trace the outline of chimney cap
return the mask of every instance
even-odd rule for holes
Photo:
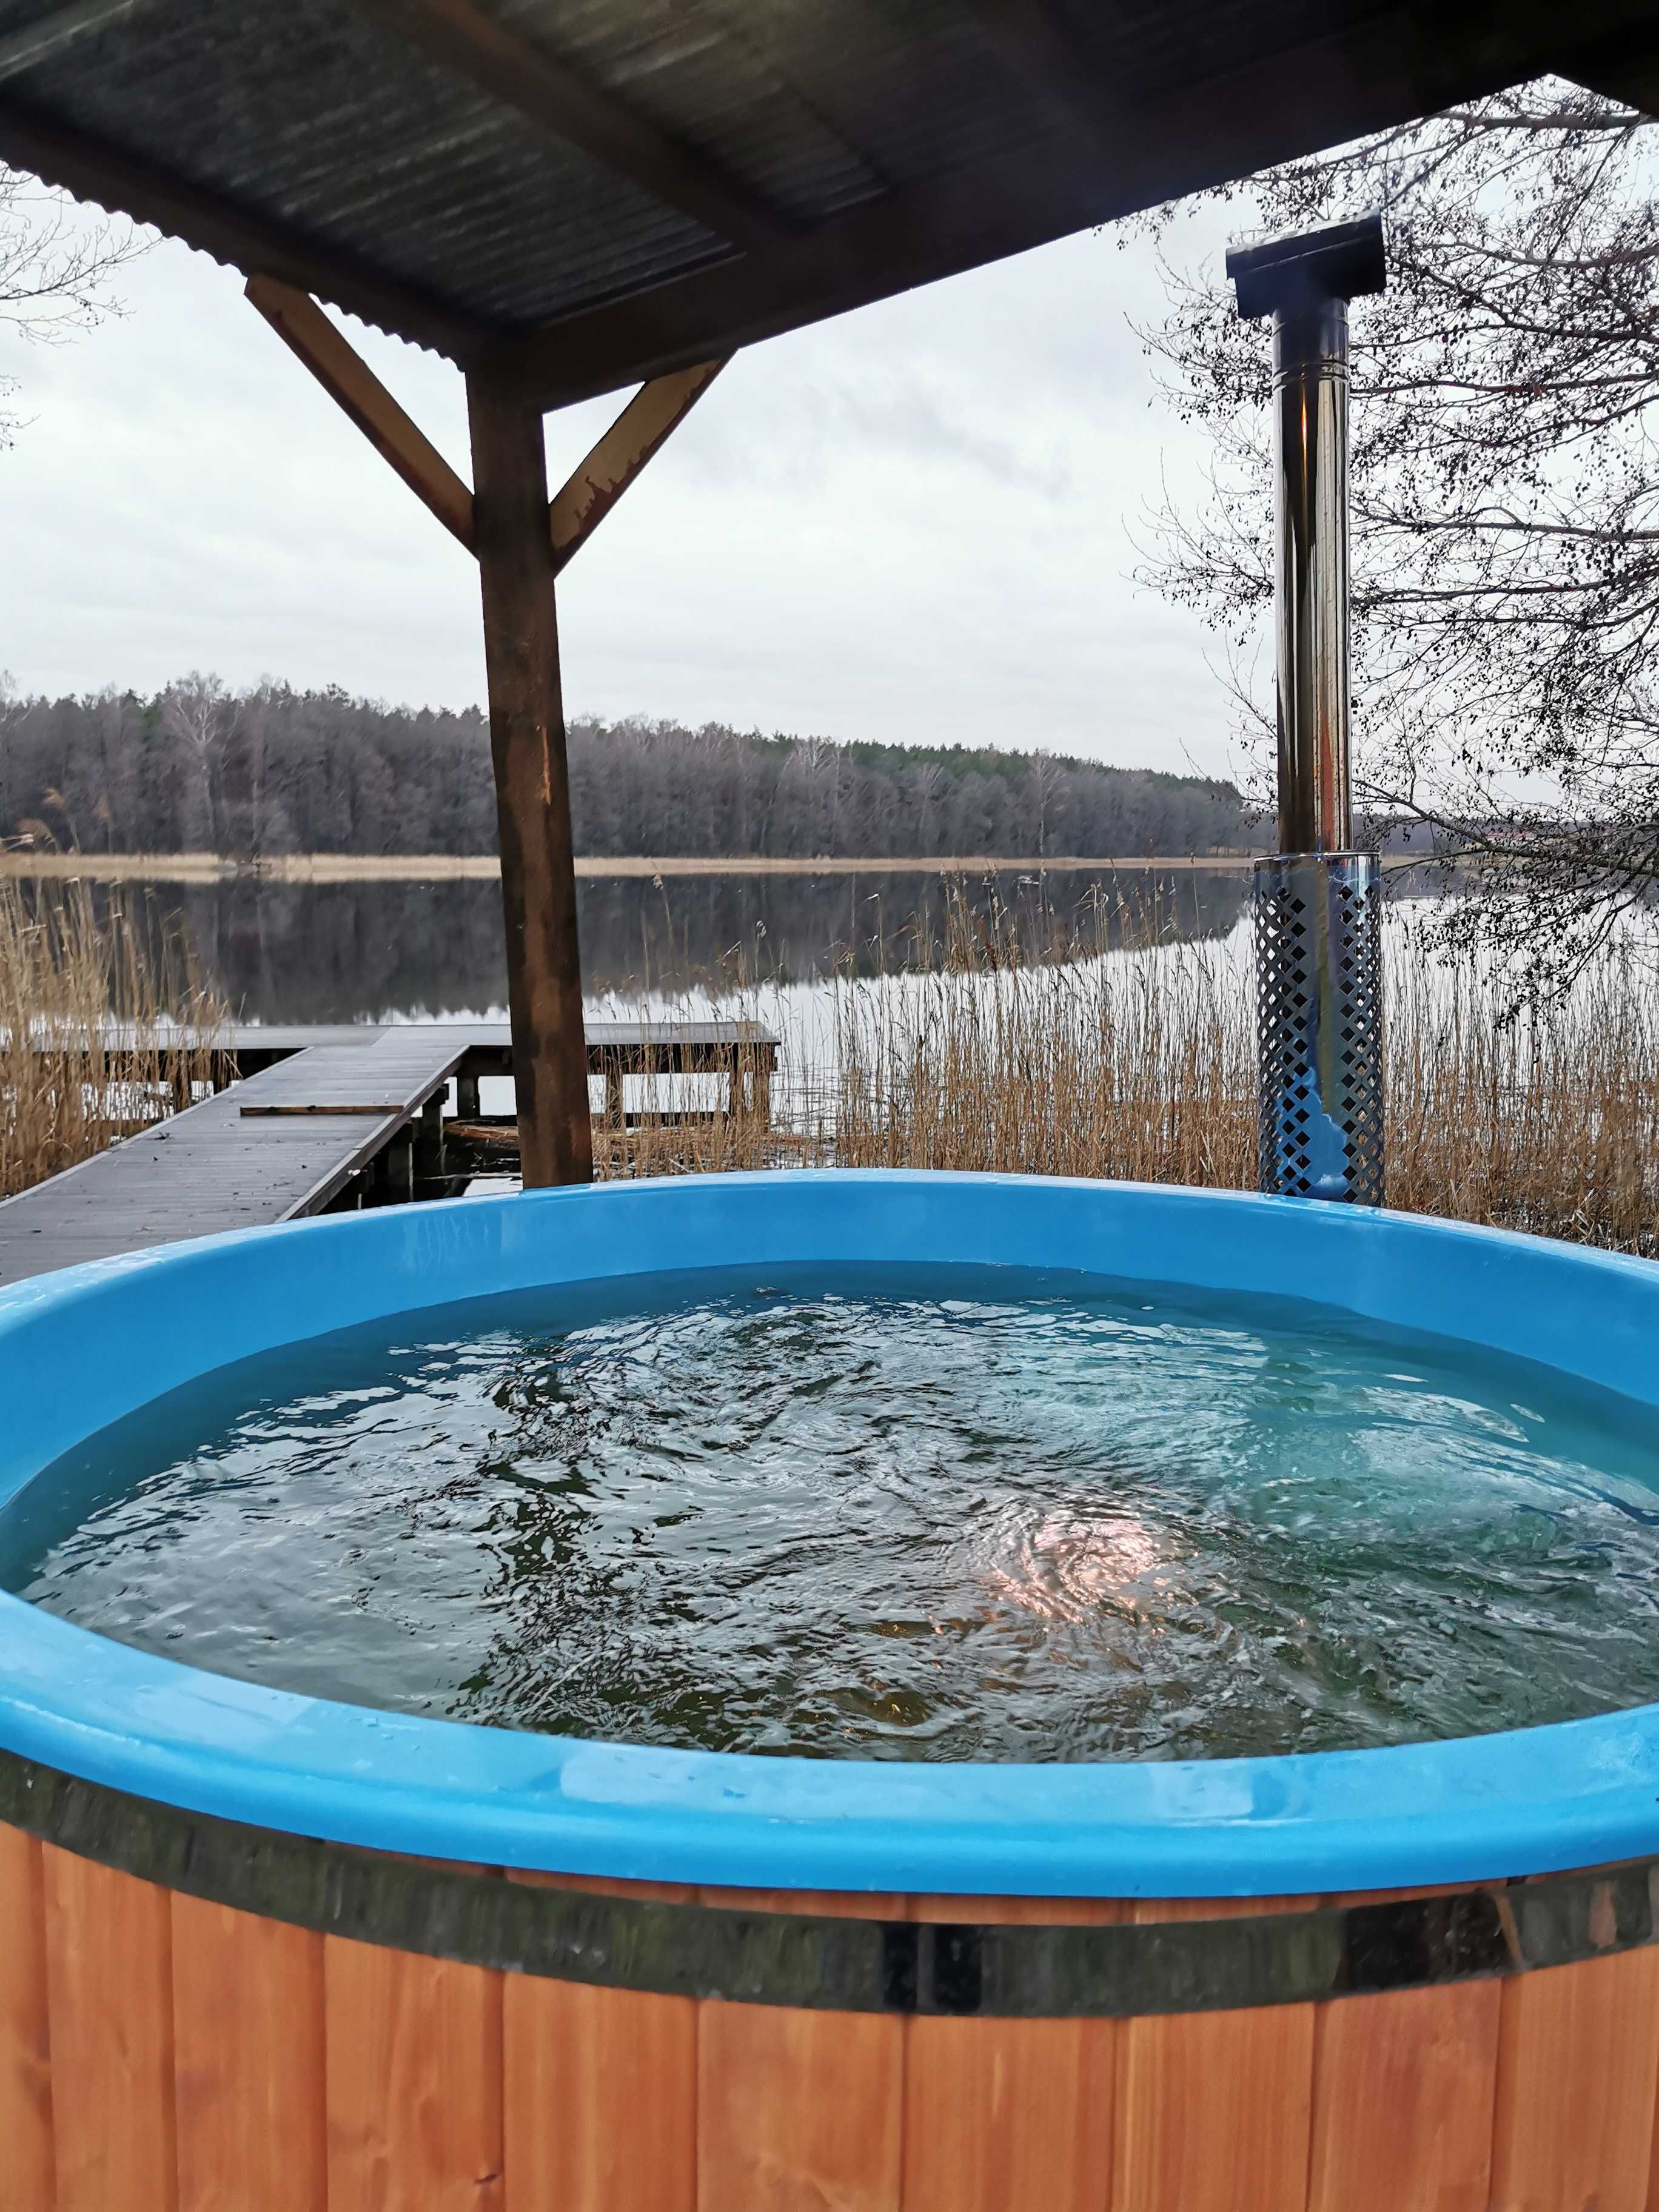
[[[1316,230],[1229,249],[1224,270],[1236,287],[1240,319],[1253,319],[1282,310],[1305,310],[1328,301],[1381,293],[1386,283],[1385,243],[1382,213],[1376,210],[1362,216]]]

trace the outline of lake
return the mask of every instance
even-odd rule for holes
[[[793,1000],[835,975],[874,975],[921,965],[946,928],[948,902],[985,945],[1018,942],[1023,952],[1164,941],[1226,940],[1249,910],[1249,878],[1241,872],[1185,871],[1166,877],[1073,871],[947,879],[935,872],[583,879],[578,885],[585,989],[596,1006],[656,1006],[683,999],[701,1004],[781,988]],[[128,886],[125,899],[148,907],[152,929],[181,928],[209,980],[240,1021],[331,1023],[504,1018],[506,981],[500,887],[495,880],[287,884],[249,878],[191,885]]]

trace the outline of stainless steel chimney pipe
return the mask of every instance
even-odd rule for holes
[[[1330,298],[1307,308],[1280,309],[1273,320],[1277,557],[1275,615],[1277,647],[1279,848],[1283,853],[1345,852],[1352,843],[1348,612],[1348,356],[1346,301]]]
[[[1384,1190],[1379,871],[1376,855],[1352,851],[1348,605],[1348,299],[1383,289],[1386,268],[1381,216],[1374,215],[1322,230],[1228,253],[1242,318],[1273,317],[1276,530],[1279,854],[1255,866],[1259,1071],[1259,1182],[1265,1192],[1379,1205]]]

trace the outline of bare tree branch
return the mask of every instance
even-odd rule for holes
[[[14,326],[35,343],[58,342],[124,309],[110,286],[117,270],[149,248],[150,240],[127,222],[101,217],[81,208],[66,195],[0,164],[0,323]],[[17,420],[6,404],[18,386],[16,379],[0,375],[0,449],[13,442]]]
[[[1659,394],[1659,216],[1651,123],[1613,101],[1546,80],[1214,193],[1272,231],[1309,228],[1381,204],[1390,231],[1389,289],[1354,307],[1354,647],[1358,775],[1368,805],[1419,822],[1475,872],[1477,896],[1454,908],[1449,927],[1499,949],[1527,988],[1555,988],[1604,943],[1617,918],[1659,902],[1659,472],[1652,410]],[[1267,440],[1267,348],[1214,275],[1165,261],[1168,310],[1142,337],[1176,414],[1213,435],[1216,458],[1207,491],[1185,512],[1166,498],[1139,574],[1229,640],[1236,678],[1272,604],[1271,485]],[[1239,736],[1259,744],[1273,719],[1260,680],[1231,693]],[[1171,210],[1143,221],[1166,246]]]

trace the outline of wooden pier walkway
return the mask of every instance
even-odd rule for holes
[[[215,1037],[243,1073],[228,1088],[0,1205],[0,1284],[162,1243],[299,1218],[325,1211],[367,1171],[380,1175],[381,1196],[412,1196],[416,1140],[439,1151],[441,1115],[453,1081],[462,1117],[477,1115],[479,1077],[511,1074],[511,1036],[506,1024],[399,1024],[383,1027],[248,1026]],[[605,1077],[607,1111],[620,1115],[623,1074],[720,1073],[730,1079],[733,1104],[769,1114],[769,1086],[779,1040],[752,1022],[592,1024],[587,1031],[590,1072]]]

